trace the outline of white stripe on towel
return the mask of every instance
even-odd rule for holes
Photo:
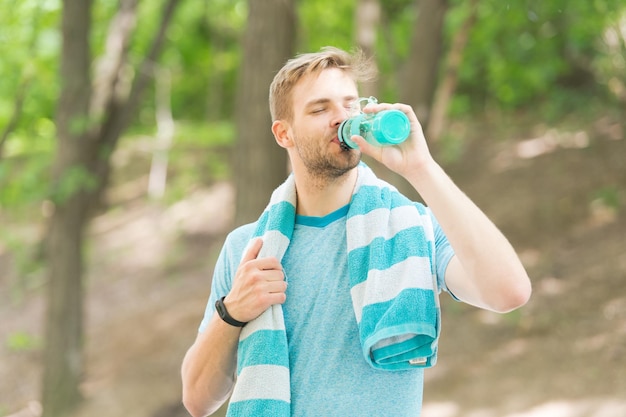
[[[290,392],[289,369],[283,366],[273,365],[256,365],[243,368],[239,376],[230,401],[233,402],[250,400],[269,399],[281,400],[286,402],[290,402]],[[262,384],[257,383],[262,380],[265,381],[272,381],[272,383]]]
[[[362,314],[363,307],[377,303],[388,301],[394,299],[402,290],[410,288],[420,288],[432,291],[432,281],[424,280],[418,277],[431,276],[430,259],[422,257],[410,257],[396,264],[385,270],[370,270],[366,280],[356,285],[351,288],[351,294],[357,323],[360,323]],[[399,272],[411,271],[410,274]],[[392,285],[388,280],[393,279]]]
[[[257,331],[264,330],[285,330],[284,318],[282,309],[270,307],[254,320],[250,321],[247,325],[242,328],[239,340],[240,342],[244,340],[249,336]]]
[[[353,216],[347,220],[347,230],[359,230],[359,233],[355,233],[350,236],[347,245],[348,252],[354,249],[369,245],[374,239],[381,237],[388,241],[399,232],[406,229],[427,224],[430,220],[427,215],[416,216],[416,210],[414,206],[409,205],[389,209],[383,208],[373,210],[366,214]],[[382,229],[385,234],[380,234]]]

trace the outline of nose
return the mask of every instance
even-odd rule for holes
[[[345,120],[350,117],[350,113],[348,109],[347,109],[342,105],[337,105],[335,106],[334,107],[333,112],[331,120],[331,126],[333,127],[337,127]]]

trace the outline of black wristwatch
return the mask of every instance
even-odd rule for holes
[[[228,312],[225,305],[224,306],[224,301],[225,297],[221,297],[223,298],[218,299],[215,304],[216,310],[222,320],[231,325],[237,327],[244,327],[248,322],[241,322],[233,318]]]

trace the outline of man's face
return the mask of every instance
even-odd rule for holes
[[[331,179],[339,177],[355,167],[360,159],[360,150],[346,150],[341,147],[337,135],[337,130],[341,122],[351,115],[354,101],[358,99],[358,93],[355,81],[345,72],[336,68],[324,70],[317,74],[311,74],[300,80],[292,91],[293,116],[291,132],[294,144],[294,152],[292,152],[292,163],[301,162],[311,175],[327,179]],[[299,161],[293,161],[294,156]]]

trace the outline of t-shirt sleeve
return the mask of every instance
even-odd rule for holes
[[[458,299],[448,290],[445,280],[445,276],[446,270],[451,259],[455,254],[453,249],[449,242],[438,221],[430,209],[426,208],[430,216],[433,226],[435,241],[435,257],[437,281],[439,288],[447,292],[455,299]]]
[[[204,316],[201,322],[198,330],[200,333],[204,331],[215,311],[215,303],[218,299],[227,295],[231,290],[234,277],[240,262],[243,251],[249,240],[253,230],[252,225],[247,225],[236,229],[228,235],[217,259],[214,269],[211,286],[211,290],[205,310]]]
[[[216,263],[214,270],[211,286],[211,290],[203,318],[199,327],[199,333],[203,332],[206,328],[215,310],[215,301],[224,296],[230,291],[230,287],[227,283],[229,281],[229,267],[227,261],[228,256],[227,255],[228,249],[226,243],[222,248],[222,249]]]

